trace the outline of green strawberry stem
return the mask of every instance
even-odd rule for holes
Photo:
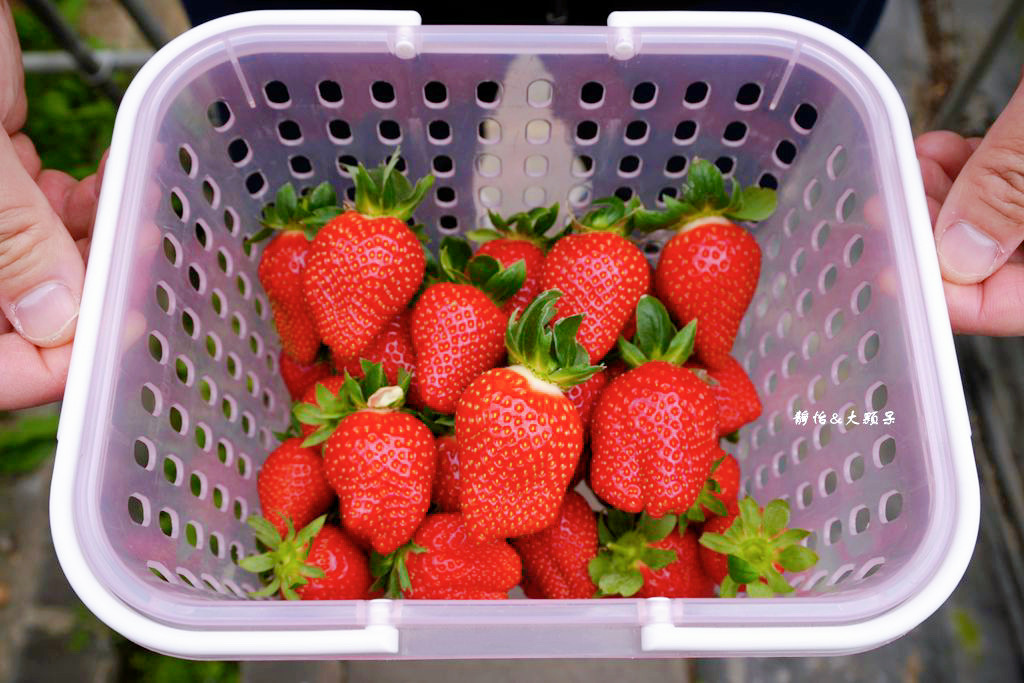
[[[507,267],[503,266],[493,257],[486,255],[473,255],[470,245],[463,239],[451,237],[444,237],[439,250],[440,256],[435,271],[429,275],[432,282],[452,282],[462,284],[471,284],[484,292],[499,307],[522,287],[526,277],[526,268],[523,260],[519,260]]]
[[[740,586],[744,586],[749,595],[756,598],[771,597],[777,593],[788,593],[795,590],[778,570],[776,564],[787,571],[798,572],[808,569],[816,564],[818,557],[815,552],[798,543],[811,533],[802,529],[786,529],[790,516],[789,503],[779,498],[765,505],[763,512],[754,499],[748,496],[739,502],[739,513],[730,528],[723,533],[704,532],[699,539],[700,544],[715,552],[728,555],[728,574],[722,583],[720,593],[722,597],[735,597]]]
[[[527,241],[545,249],[560,237],[570,228],[566,225],[549,234],[557,219],[559,211],[559,203],[548,207],[538,207],[526,212],[520,212],[505,218],[493,212],[488,213],[493,228],[474,229],[466,234],[469,239],[480,244],[499,239],[517,239]]]
[[[293,415],[302,424],[315,427],[314,431],[303,441],[302,446],[307,447],[322,443],[328,439],[343,418],[364,409],[385,410],[401,410],[411,382],[411,376],[401,367],[398,371],[398,386],[389,386],[382,365],[362,359],[360,363],[365,377],[361,380],[356,380],[346,370],[344,382],[336,395],[321,384],[317,384],[315,392],[316,404],[300,402],[293,407]]]
[[[274,202],[263,207],[261,222],[263,227],[257,232],[247,237],[245,241],[250,244],[264,240],[277,232],[293,230],[302,231],[309,240],[313,239],[320,228],[330,220],[341,213],[333,187],[325,181],[307,193],[299,197],[290,182],[282,186],[276,194]]]
[[[721,492],[721,487],[714,477],[714,473],[724,460],[724,455],[713,462],[709,476],[693,505],[684,513],[678,515],[678,526],[680,535],[685,533],[687,527],[690,522],[699,523],[706,521],[706,516],[703,510],[707,507],[715,516],[728,516],[728,511],[725,505],[715,494]]]
[[[412,540],[387,555],[381,555],[375,551],[371,551],[370,561],[370,570],[376,581],[370,586],[371,593],[383,589],[387,598],[397,599],[404,597],[404,592],[412,588],[406,564],[406,557],[411,553],[415,554],[426,552],[426,549],[418,545]]]
[[[506,334],[506,344],[510,365],[523,366],[540,379],[565,389],[585,381],[603,369],[603,365],[591,365],[587,351],[575,339],[583,318],[582,314],[566,317],[549,327],[549,323],[555,317],[555,303],[562,293],[557,290],[543,291],[520,315],[517,310],[510,316]]]
[[[633,216],[633,227],[644,232],[649,232],[666,228],[679,229],[700,218],[721,216],[734,221],[747,221],[754,222],[764,220],[773,214],[778,203],[775,190],[758,187],[742,188],[738,182],[731,180],[731,191],[726,190],[725,180],[717,167],[709,161],[695,158],[689,170],[678,199],[665,196],[665,210],[640,210]]]
[[[671,533],[676,524],[675,516],[653,518],[645,513],[634,515],[610,508],[598,518],[599,552],[588,564],[588,573],[598,589],[594,597],[617,595],[628,597],[635,595],[643,585],[642,566],[657,571],[677,560],[676,551],[652,547],[652,543],[663,539]]]
[[[367,217],[393,216],[401,220],[408,220],[434,183],[434,177],[430,173],[412,185],[402,173],[396,170],[400,157],[400,150],[397,146],[391,156],[383,163],[369,171],[360,163],[356,166],[344,166],[355,182],[355,193],[354,210]]]
[[[251,593],[251,597],[268,597],[280,591],[285,598],[291,600],[300,599],[294,588],[307,584],[310,578],[324,578],[324,570],[306,563],[313,540],[323,527],[326,520],[326,514],[318,517],[300,531],[296,532],[290,518],[281,515],[287,525],[287,532],[283,539],[274,526],[262,517],[254,515],[247,520],[258,541],[267,548],[266,552],[246,557],[239,562],[240,567],[251,572],[269,575],[266,584],[262,590]]]
[[[619,354],[623,361],[634,368],[654,360],[661,360],[681,367],[688,359],[693,352],[697,321],[692,320],[680,330],[675,327],[664,305],[653,296],[643,295],[638,302],[636,310],[636,330],[633,343],[620,336],[618,343]]]
[[[616,196],[594,200],[593,205],[598,207],[590,211],[581,218],[574,220],[572,224],[575,233],[608,232],[624,236],[630,234],[634,229],[634,222],[636,217],[643,209],[642,203],[636,196],[625,202]]]

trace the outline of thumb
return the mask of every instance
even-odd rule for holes
[[[1021,83],[1008,104],[964,166],[950,189],[937,218],[935,234],[939,259],[944,279],[957,284],[972,284],[984,280],[1002,265],[1024,239],[1024,127],[1024,82]]]
[[[38,187],[20,164],[15,148],[8,136],[0,130],[0,166],[3,176],[0,186],[0,310],[20,335],[37,346],[52,347],[63,345],[73,339],[84,275],[84,264],[73,240]]]

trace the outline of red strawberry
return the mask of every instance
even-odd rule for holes
[[[293,413],[299,405],[305,405],[315,408],[323,409],[329,404],[333,405],[332,398],[338,394],[345,382],[345,375],[334,375],[318,381],[306,390],[297,405],[293,407]],[[321,425],[317,424],[306,424],[300,422],[300,430],[303,437],[309,437]],[[325,400],[321,407],[321,399]]]
[[[652,297],[644,296],[638,305],[639,327],[635,345],[622,339],[619,346],[624,360],[636,368],[612,381],[600,396],[592,418],[590,480],[594,493],[613,507],[629,512],[645,512],[654,517],[685,513],[696,500],[709,474],[717,447],[717,407],[709,386],[692,371],[681,367],[692,348],[694,328],[693,322],[677,334],[662,304]]]
[[[268,548],[268,552],[243,558],[240,563],[241,568],[254,572],[273,571],[273,577],[265,587],[253,597],[265,597],[279,592],[285,599],[324,600],[359,600],[368,598],[371,579],[367,558],[354,542],[338,527],[324,524],[326,516],[320,516],[297,533],[292,527],[284,538],[264,519],[256,516],[249,518],[249,525],[254,529],[257,539]]]
[[[557,320],[577,314],[585,316],[578,335],[579,342],[588,352],[592,361],[597,362],[611,350],[630,317],[639,299],[649,288],[649,267],[640,249],[623,236],[628,231],[632,216],[639,208],[639,202],[635,200],[627,204],[614,197],[594,203],[605,205],[585,216],[576,225],[577,233],[558,240],[545,258],[544,266],[543,289],[555,289],[564,293],[557,303]]]
[[[436,449],[431,431],[413,415],[399,411],[410,380],[403,370],[400,374],[401,386],[387,386],[381,365],[367,364],[365,378],[361,384],[349,375],[337,396],[319,396],[319,407],[299,404],[294,411],[300,422],[318,427],[303,443],[318,443],[326,440],[323,450],[325,472],[341,503],[342,526],[358,541],[366,541],[380,554],[390,553],[409,540],[425,516],[430,502],[431,487],[436,467]]]
[[[460,511],[460,478],[457,442],[454,433],[436,438],[436,444],[438,456],[436,473],[432,491],[432,500],[440,512],[456,513]]]
[[[700,562],[711,579],[721,584],[720,593],[722,597],[733,597],[743,588],[752,598],[770,597],[777,593],[788,593],[794,590],[782,575],[783,571],[801,572],[811,568],[818,560],[817,554],[798,543],[811,533],[802,529],[787,529],[790,515],[788,503],[781,499],[773,500],[762,509],[752,498],[746,497],[726,516],[713,518],[706,523],[700,538]]]
[[[490,256],[506,268],[521,260],[525,266],[525,279],[521,288],[503,304],[502,309],[507,316],[515,310],[523,310],[542,291],[543,263],[546,249],[564,232],[565,228],[558,230],[556,235],[547,235],[557,218],[560,207],[556,204],[546,208],[536,208],[528,212],[523,212],[504,218],[494,213],[489,214],[493,229],[474,230],[466,234],[470,239],[483,245],[476,251],[476,256]]]
[[[479,543],[467,534],[465,521],[461,515],[441,513],[428,516],[416,532],[412,541],[387,557],[374,556],[374,573],[378,578],[375,587],[386,588],[386,596],[412,599],[506,599],[510,590],[519,582],[522,571],[520,558],[510,545],[502,539]]]
[[[330,376],[332,372],[329,364],[323,361],[315,361],[311,364],[302,364],[295,361],[282,349],[279,359],[279,371],[293,401],[300,399],[310,387],[320,380]]]
[[[607,379],[605,370],[597,373],[587,380],[572,386],[564,392],[579,414],[585,437],[589,434],[592,412],[597,400],[607,384]]]
[[[588,563],[597,555],[598,541],[597,523],[595,515],[584,498],[579,493],[569,492],[563,501],[553,526],[538,532],[515,539],[511,542],[522,558],[525,573],[543,597],[555,599],[581,599],[593,597],[597,590],[588,573]]]
[[[422,283],[426,262],[423,249],[417,236],[406,223],[434,180],[429,174],[412,187],[403,175],[394,169],[399,159],[397,150],[385,165],[368,172],[362,165],[350,169],[356,185],[355,208],[336,217],[321,228],[313,242],[304,275],[303,284],[306,301],[315,321],[318,332],[334,353],[343,356],[357,356],[378,334],[391,319],[405,308]]]
[[[621,333],[621,336],[631,340],[636,334],[636,325],[637,323],[635,309],[634,310]],[[654,296],[654,269],[648,261],[649,284],[645,294]]]
[[[317,449],[302,447],[300,438],[291,438],[284,441],[267,458],[260,469],[257,479],[257,491],[263,516],[283,535],[287,532],[287,518],[295,526],[302,528],[329,508],[335,496],[325,476],[323,461]]]
[[[416,356],[420,391],[424,405],[440,413],[453,413],[459,397],[474,378],[497,365],[505,355],[504,336],[508,318],[499,307],[500,303],[520,288],[525,273],[523,262],[518,262],[506,269],[489,257],[478,257],[470,263],[470,248],[464,241],[446,238],[441,246],[440,263],[443,275],[453,281],[431,284],[422,294],[413,307],[411,334]]]
[[[696,535],[691,531],[680,534],[675,517],[653,518],[646,514],[634,515],[610,508],[601,516],[598,525],[601,548],[597,556],[589,562],[588,571],[593,581],[598,585],[598,597],[619,595],[626,597],[713,597],[713,585],[700,567]]]
[[[382,364],[388,383],[398,384],[398,369],[402,369],[410,375],[411,381],[407,403],[413,406],[421,406],[416,373],[416,357],[413,347],[410,328],[411,312],[407,310],[389,320],[377,336],[356,356],[346,356],[334,355],[334,364],[338,373],[347,372],[357,379],[362,379],[364,375],[361,364],[361,360]]]
[[[456,412],[456,434],[458,438],[462,489],[460,503],[471,538],[482,540],[520,536],[538,531],[552,525],[583,447],[583,433],[578,413],[561,389],[587,379],[600,369],[588,365],[585,350],[574,340],[581,316],[568,317],[555,325],[553,330],[546,327],[553,316],[559,292],[544,292],[518,317],[513,313],[506,337],[511,367],[491,370],[472,381],[460,400]]]
[[[696,532],[690,529],[681,534],[676,528],[663,539],[652,543],[652,547],[673,551],[677,559],[661,569],[652,569],[646,566],[640,568],[644,580],[643,587],[636,593],[637,597],[701,598],[714,598],[714,583],[706,574],[699,560],[699,546]]]
[[[326,181],[303,197],[299,198],[290,182],[280,188],[273,203],[264,208],[262,219],[263,228],[246,240],[251,244],[263,240],[277,232],[278,234],[262,252],[257,273],[270,301],[275,325],[284,351],[299,365],[313,364],[320,346],[320,337],[304,298],[303,277],[311,240],[319,227],[339,212],[334,191]]]
[[[722,175],[714,165],[705,160],[694,160],[679,200],[667,196],[665,212],[639,212],[635,225],[644,229],[672,228],[678,232],[663,248],[655,274],[655,290],[677,321],[699,320],[695,348],[696,355],[710,371],[720,368],[730,352],[741,321],[753,297],[759,278],[761,255],[756,239],[733,221],[758,221],[769,217],[775,209],[776,198],[773,190],[756,187],[742,189],[736,184],[728,194]]]
[[[757,419],[761,414],[762,406],[755,386],[740,363],[730,356],[724,356],[721,360],[718,368],[709,372],[710,377],[717,382],[717,387],[712,388],[717,400],[719,413],[719,435],[724,436],[737,430],[744,425]]]

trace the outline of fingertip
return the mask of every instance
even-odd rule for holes
[[[11,142],[14,148],[15,153],[21,165],[29,176],[33,178],[37,178],[41,172],[42,166],[41,160],[33,142],[28,136],[23,133],[18,133],[11,137]]]
[[[915,142],[915,148],[919,157],[930,158],[939,164],[949,178],[955,179],[974,150],[961,135],[950,131],[933,131],[920,135]]]

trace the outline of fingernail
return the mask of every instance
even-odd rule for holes
[[[989,236],[965,221],[958,221],[947,228],[942,234],[937,248],[941,260],[947,271],[967,279],[975,279],[984,278],[991,274],[998,258],[1003,251],[1000,245]]]
[[[37,345],[53,345],[57,342],[63,343],[71,338],[71,334],[78,316],[79,305],[77,299],[63,283],[51,282],[37,287],[25,295],[11,307],[10,322],[24,338]]]

